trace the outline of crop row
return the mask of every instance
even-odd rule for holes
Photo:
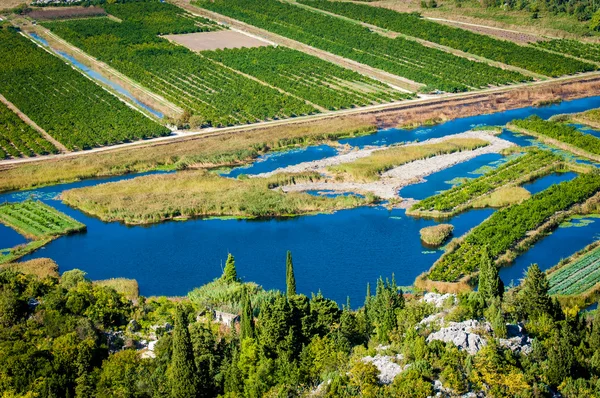
[[[432,196],[417,203],[411,209],[411,211],[421,210],[422,211],[448,211],[453,209],[504,185],[519,181],[525,182],[523,178],[536,173],[552,163],[558,161],[559,157],[547,151],[532,151],[509,162],[475,179],[469,180],[462,184],[454,187],[437,195]]]
[[[473,54],[495,61],[525,69],[543,75],[554,77],[581,72],[591,71],[597,69],[594,65],[555,54],[530,46],[522,46],[509,41],[503,40],[423,19],[418,14],[397,12],[389,9],[357,3],[322,0],[300,0],[299,2],[308,5],[410,36],[415,37]]]
[[[558,122],[544,120],[537,116],[533,115],[525,119],[518,120],[514,120],[510,123],[519,128],[524,129],[525,133],[529,131],[573,146],[595,155],[600,155],[600,139],[590,134],[584,133],[580,131],[575,127]]]
[[[37,201],[28,200],[24,202],[8,203],[0,205],[0,221],[20,232],[25,235],[34,237],[39,239],[49,236],[60,235],[85,229],[84,225],[78,222],[53,208],[41,202]]]
[[[86,149],[92,147],[169,134],[169,130],[132,109],[115,97],[48,52],[21,35],[12,28],[1,28],[0,33],[0,92],[10,101],[53,137],[70,149]]]
[[[221,30],[222,28],[217,24],[205,18],[193,15],[174,5],[156,0],[115,4],[107,4],[103,6],[107,13],[124,20],[141,25],[145,29],[151,31],[154,35],[177,34]]]
[[[549,279],[550,288],[549,293],[553,294],[568,295],[584,293],[595,285],[600,281],[600,247],[598,247],[585,254],[573,262],[566,265],[558,269],[550,274]]]
[[[471,61],[434,48],[424,46],[414,41],[401,38],[392,39],[371,31],[367,28],[340,18],[309,10],[295,5],[274,0],[200,0],[193,3],[202,7],[338,55],[426,85],[425,91],[437,89],[449,92],[456,92],[529,80],[528,78],[519,73],[490,66],[484,63]]]
[[[557,212],[567,209],[573,205],[584,201],[600,190],[600,174],[592,173],[578,176],[573,180],[554,185],[523,202],[498,211],[474,229],[450,251],[445,253],[434,265],[429,275],[431,280],[453,281],[476,270],[479,264],[483,250],[487,247],[491,255],[495,257],[502,255],[525,237],[528,232],[536,229]]]
[[[554,40],[536,42],[535,45],[542,48],[560,53],[567,54],[580,58],[596,62],[600,62],[600,44],[584,43],[576,40],[568,39],[552,39]]]
[[[10,157],[16,158],[24,156],[29,157],[58,152],[54,145],[48,141],[44,139],[40,133],[24,122],[13,112],[9,109],[4,104],[0,103],[0,159],[4,159]]]
[[[45,24],[45,26],[84,51],[107,63],[116,69],[172,102],[189,111],[199,119],[194,124],[205,126],[221,126],[250,123],[275,118],[289,117],[317,112],[314,108],[303,101],[252,80],[216,63],[208,58],[197,55],[184,47],[173,44],[165,39],[155,36],[153,32],[145,29],[139,24],[126,21],[120,23],[107,19],[94,19],[92,20],[76,20]]]
[[[294,50],[281,47],[269,47],[221,50],[201,52],[202,54],[235,69],[243,72],[313,103],[332,110],[388,102],[408,98],[412,96],[392,89],[384,84],[310,55]]]

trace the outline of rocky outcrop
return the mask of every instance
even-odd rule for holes
[[[426,293],[421,299],[421,301],[432,304],[437,308],[442,308],[446,302],[448,302],[450,298],[453,298],[453,304],[456,303],[456,295],[448,293],[444,294],[434,293]]]
[[[491,333],[492,330],[490,324],[486,322],[482,323],[475,320],[468,320],[461,322],[450,322],[449,326],[441,329],[438,331],[430,334],[427,338],[428,343],[434,340],[438,340],[446,342],[450,342],[457,346],[459,349],[467,351],[469,354],[474,355],[487,344],[487,340],[476,332],[485,333]]]
[[[411,365],[402,366],[394,361],[402,360],[403,356],[399,354],[395,356],[389,356],[377,354],[374,357],[370,356],[363,357],[362,361],[367,363],[371,363],[375,365],[379,371],[378,380],[383,384],[390,384],[398,374],[406,369]]]
[[[509,349],[514,352],[521,353],[526,355],[530,353],[532,349],[532,339],[525,334],[522,324],[518,324],[514,325],[510,324],[507,327],[508,337],[505,339],[499,339],[499,344],[504,347]]]

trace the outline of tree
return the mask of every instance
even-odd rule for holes
[[[483,250],[479,272],[478,292],[488,304],[489,302],[496,297],[502,297],[504,286],[499,276],[498,269],[489,253],[487,247]]]
[[[171,388],[171,396],[175,398],[187,398],[199,396],[200,390],[197,380],[197,370],[194,358],[193,348],[189,331],[186,313],[182,307],[177,306],[175,316],[175,326],[173,331],[172,354],[170,371],[169,376]]]
[[[287,297],[296,295],[296,282],[294,274],[293,266],[292,257],[291,251],[287,251],[286,268],[286,277]]]
[[[235,261],[234,256],[230,253],[229,252],[228,256],[222,277],[223,280],[228,283],[234,282],[238,281],[236,268],[235,265]]]
[[[540,314],[552,314],[553,310],[553,306],[552,301],[548,293],[549,289],[549,283],[544,273],[542,272],[537,264],[532,264],[528,269],[522,284],[521,295],[525,312],[529,317]]]
[[[385,281],[380,277],[377,283],[376,292],[375,296],[371,298],[368,308],[368,314],[369,320],[375,328],[379,342],[389,342],[389,332],[393,330],[397,325],[397,316],[396,312],[404,307],[404,298],[401,290],[398,289],[393,275],[391,282],[386,279]]]
[[[253,314],[253,310],[252,310],[250,298],[248,293],[246,292],[243,299],[243,307],[241,317],[241,339],[243,340],[247,338],[253,338],[254,336]]]

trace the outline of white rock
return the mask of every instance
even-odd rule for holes
[[[421,300],[421,301],[432,304],[439,308],[443,307],[443,306],[450,297],[452,297],[454,301],[455,304],[456,302],[456,295],[447,293],[447,294],[430,293],[426,293]]]
[[[377,354],[373,357],[369,356],[362,358],[362,361],[366,363],[372,363],[376,366],[379,371],[378,380],[383,384],[390,384],[394,379],[397,375],[408,367],[402,367],[393,360],[401,360],[403,357],[399,354],[396,356],[385,356]]]

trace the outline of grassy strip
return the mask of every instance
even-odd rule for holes
[[[58,265],[51,259],[47,258],[39,258],[23,262],[9,263],[0,268],[0,269],[9,269],[26,274],[30,274],[35,275],[39,278],[42,279],[46,277],[59,277],[58,269]]]
[[[284,193],[273,188],[301,181],[321,180],[322,176],[316,173],[282,174],[263,179],[256,178],[235,180],[221,177],[202,170],[197,170],[165,175],[151,175],[124,181],[71,190],[63,193],[62,198],[68,204],[107,221],[122,221],[129,224],[142,224],[153,223],[176,218],[223,216],[233,216],[239,218],[284,217],[321,212],[330,212],[341,209],[350,208],[375,202],[375,197],[342,196],[331,198],[310,195],[305,193]]]
[[[475,179],[469,180],[448,190],[420,201],[407,210],[407,214],[418,216],[441,217],[446,217],[475,206],[479,207],[486,203],[499,203],[507,200],[507,195],[514,198],[515,191],[504,190],[499,193],[494,192],[502,187],[516,186],[556,171],[562,164],[559,157],[548,151],[534,150],[504,164]],[[521,198],[522,194],[517,196]]]
[[[433,226],[422,228],[420,231],[420,236],[422,241],[426,244],[432,246],[439,246],[452,234],[454,227],[450,224],[439,224]]]
[[[481,139],[471,138],[454,138],[439,143],[418,145],[409,145],[397,146],[373,152],[370,156],[351,162],[329,167],[328,170],[340,177],[346,177],[354,181],[374,181],[378,179],[382,173],[398,166],[417,160],[467,150],[472,150],[489,145],[489,142]]]
[[[12,262],[17,260],[22,257],[35,251],[41,247],[52,241],[56,237],[48,237],[41,239],[32,241],[26,244],[17,246],[13,248],[0,250],[0,264],[4,264]]]
[[[485,196],[479,198],[472,202],[472,208],[483,208],[487,207],[498,208],[520,203],[530,198],[531,196],[530,192],[524,188],[516,186],[511,186],[507,187],[502,187]]]
[[[570,115],[572,120],[579,123],[584,124],[596,129],[600,129],[600,109],[593,109],[588,111],[580,113],[574,115]]]
[[[526,119],[512,121],[507,127],[512,130],[521,133],[530,135],[550,144],[596,161],[600,161],[600,140],[592,135],[580,132],[577,128],[554,121],[546,121],[536,116],[532,116]]]
[[[292,146],[304,146],[322,143],[344,138],[370,134],[376,132],[376,125],[367,120],[353,117],[337,118],[304,123],[253,129],[225,135],[202,137],[181,141],[94,154],[73,158],[67,158],[21,165],[10,169],[0,171],[0,192],[38,187],[96,177],[116,175],[146,171],[160,168],[183,169],[191,165],[202,164],[220,166],[231,166],[249,162],[257,156],[266,152]]]
[[[504,254],[507,260],[512,256],[506,254],[512,250],[523,251],[542,231],[538,230],[536,234],[528,234],[543,226],[546,230],[563,220],[560,214],[574,205],[585,201],[595,195],[600,189],[600,174],[592,173],[579,176],[572,180],[554,185],[523,202],[498,211],[467,234],[465,238],[450,245],[449,249],[434,265],[429,273],[429,278],[433,280],[452,282],[477,270],[483,249],[487,247],[491,255],[497,258]],[[523,243],[526,239],[527,244]]]
[[[119,278],[110,278],[112,279],[101,280],[92,282],[96,285],[104,287],[108,287],[112,288],[130,300],[137,300],[139,296],[139,288],[138,283],[135,279]]]

